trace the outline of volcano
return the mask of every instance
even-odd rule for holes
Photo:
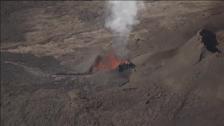
[[[131,30],[125,45],[128,51],[128,58],[119,57],[121,53],[115,47],[123,47],[118,38],[105,27],[105,15],[110,15],[105,10],[105,1],[1,1],[1,79],[1,126],[224,126],[224,38],[224,1],[201,1],[144,1],[144,8],[137,17],[139,21]],[[111,43],[115,41],[119,44],[115,46]]]

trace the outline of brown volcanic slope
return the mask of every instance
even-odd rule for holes
[[[97,72],[90,74],[81,74],[89,71],[97,56],[110,49],[112,39],[110,31],[104,28],[104,2],[100,1],[84,2],[79,1],[47,2],[1,2],[1,126],[8,126],[128,126],[224,126],[224,120],[224,38],[224,2],[211,2],[207,1],[189,2],[176,1],[168,2],[161,1],[155,2],[146,2],[146,9],[140,15],[141,23],[133,29],[129,41],[130,58],[137,66],[135,71],[129,71],[122,73],[116,71],[104,72]],[[57,73],[79,73],[79,75],[54,75]]]

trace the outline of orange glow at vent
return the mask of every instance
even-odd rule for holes
[[[110,53],[108,54],[103,57],[99,57],[95,65],[96,70],[111,70],[116,69],[120,64],[124,64],[129,62],[125,60],[123,60],[119,58],[113,53]]]

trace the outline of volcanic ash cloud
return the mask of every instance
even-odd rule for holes
[[[110,14],[106,19],[105,23],[105,27],[110,29],[111,30],[112,30],[114,38],[113,40],[113,44],[112,45],[114,50],[118,56],[123,57],[123,58],[127,56],[128,52],[127,47],[126,48],[129,35],[132,30],[133,26],[139,23],[139,21],[137,18],[138,11],[144,7],[144,3],[141,1],[108,1],[107,3],[107,7],[110,13]]]

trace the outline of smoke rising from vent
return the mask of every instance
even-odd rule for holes
[[[112,45],[114,50],[118,56],[123,57],[123,58],[127,56],[128,52],[127,47],[126,48],[127,44],[129,35],[133,28],[133,26],[139,23],[139,19],[138,21],[137,18],[138,10],[144,7],[144,3],[141,1],[108,1],[107,4],[110,14],[106,19],[105,26],[111,30],[112,30],[114,38],[113,41]]]

